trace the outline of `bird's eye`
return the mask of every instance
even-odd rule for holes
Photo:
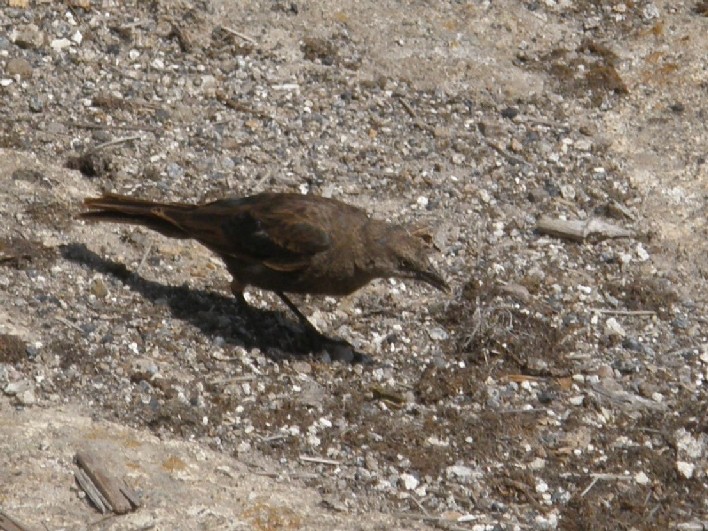
[[[399,268],[402,269],[409,269],[413,266],[412,265],[411,261],[406,258],[399,258]]]

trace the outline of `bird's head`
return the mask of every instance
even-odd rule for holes
[[[429,261],[429,250],[422,238],[410,234],[401,227],[394,227],[389,229],[380,241],[386,255],[386,276],[422,281],[439,290],[449,292],[449,286],[440,274]]]

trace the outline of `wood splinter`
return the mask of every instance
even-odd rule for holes
[[[75,474],[77,482],[87,495],[96,508],[103,514],[109,511],[118,514],[125,514],[140,507],[140,501],[138,496],[123,480],[112,476],[97,453],[86,450],[80,450],[75,457],[75,461],[79,469]]]
[[[555,219],[544,216],[537,222],[536,229],[539,233],[580,242],[585,241],[589,236],[594,236],[598,239],[627,238],[631,238],[635,236],[634,231],[622,228],[598,218],[592,218],[585,220],[569,220]]]

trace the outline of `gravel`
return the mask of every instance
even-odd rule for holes
[[[259,463],[261,472],[292,481],[291,502],[303,488],[322,496],[322,512],[352,516],[341,528],[436,526],[449,529],[662,528],[706,522],[708,492],[706,287],[705,146],[705,18],[689,5],[642,1],[598,6],[596,2],[441,4],[366,3],[366,9],[280,2],[103,2],[84,8],[57,3],[0,10],[1,181],[0,194],[0,411],[11,407],[26,416],[74,403],[81,413],[232,459],[234,463]],[[310,352],[303,330],[270,293],[248,292],[264,330],[254,332],[229,295],[226,271],[206,249],[132,227],[82,224],[73,219],[83,197],[109,190],[160,200],[199,201],[266,190],[317,193],[359,205],[375,216],[409,225],[436,248],[437,265],[455,288],[448,297],[411,283],[380,281],[344,300],[303,298],[300,306],[321,331],[353,344],[367,363],[349,363],[347,353]],[[607,218],[638,236],[570,242],[534,232],[541,215],[559,219]],[[66,512],[27,512],[11,493],[3,505],[32,524],[66,522]],[[247,503],[227,510],[255,528],[262,524]],[[163,524],[186,507],[152,513]],[[95,519],[86,506],[73,523]]]

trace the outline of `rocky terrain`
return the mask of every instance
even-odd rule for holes
[[[14,1],[0,10],[0,510],[29,529],[705,529],[708,524],[708,291],[706,287],[708,167],[708,6],[706,2],[549,0],[513,2],[313,2]],[[248,291],[262,326],[255,331],[230,296],[228,275],[216,256],[192,241],[169,240],[143,228],[85,224],[75,219],[84,197],[110,191],[158,200],[196,202],[266,190],[321,194],[365,208],[373,216],[408,225],[434,248],[436,264],[454,288],[448,296],[410,282],[378,281],[347,298],[298,298],[301,309],[324,334],[351,342],[371,363],[341,363],[327,351],[312,352],[299,323],[271,292]],[[88,447],[141,496],[141,508],[124,515],[100,515],[74,483],[74,454]],[[578,220],[600,222],[611,231],[548,231]]]

